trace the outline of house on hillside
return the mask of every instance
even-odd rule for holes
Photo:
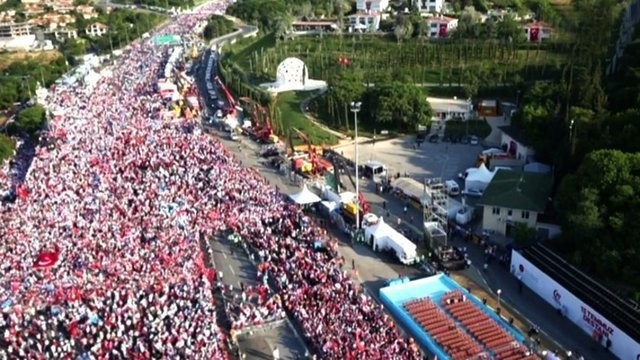
[[[81,15],[84,19],[90,19],[95,18],[99,15],[98,14],[92,6],[84,5],[80,5],[75,8],[77,13]]]
[[[531,162],[535,152],[532,146],[517,127],[511,125],[499,127],[501,134],[501,145],[508,153],[513,158],[527,162]]]
[[[348,16],[348,22],[350,31],[371,32],[379,31],[380,23],[382,19],[382,12],[388,8],[389,4],[389,0],[358,0],[356,3],[356,13]]]
[[[538,216],[545,212],[552,186],[552,177],[548,174],[515,171],[499,169],[485,190],[478,204],[483,207],[483,213],[482,228],[504,236],[512,236],[512,228],[518,223],[523,223],[533,228],[538,228]]]
[[[94,23],[92,24],[87,26],[85,29],[86,34],[92,37],[97,37],[102,36],[107,33],[108,29],[108,26],[101,23]]]
[[[441,15],[437,16],[428,18],[429,28],[429,38],[445,38],[449,36],[452,30],[456,29],[458,25],[458,19]]]
[[[524,31],[527,41],[532,42],[540,42],[545,41],[550,39],[552,35],[553,29],[549,24],[542,22],[533,22],[527,24],[523,26]]]
[[[414,0],[414,6],[422,13],[433,13],[431,14],[440,13],[443,11],[445,0]]]
[[[19,23],[10,22],[6,23],[0,23],[0,49],[5,50],[25,50],[31,48],[35,42],[35,34],[32,33],[32,25],[28,23]]]

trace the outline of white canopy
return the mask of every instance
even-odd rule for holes
[[[483,192],[491,181],[495,173],[487,169],[484,163],[477,168],[471,168],[466,171],[467,175],[465,179],[465,192]]]
[[[401,262],[408,264],[413,263],[417,256],[416,249],[416,245],[388,224],[384,222],[383,218],[379,217],[377,223],[364,228],[366,239],[373,238],[373,246],[379,250],[390,249],[394,251]]]
[[[298,204],[302,205],[315,203],[321,201],[321,198],[309,190],[305,184],[300,192],[288,195],[292,200]]]

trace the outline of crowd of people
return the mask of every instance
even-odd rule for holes
[[[247,327],[260,326],[266,323],[282,320],[286,317],[280,298],[277,294],[272,294],[270,288],[266,285],[262,284],[257,286],[243,286],[229,289],[225,292],[226,304],[226,314],[231,323],[231,331],[233,332],[245,330]]]
[[[130,44],[113,68],[90,90],[80,83],[52,88],[47,101],[49,109],[55,114],[42,145],[38,147],[26,176],[14,176],[20,164],[3,164],[0,181],[13,183],[18,199],[0,203],[0,358],[57,358],[134,359],[167,358],[226,359],[225,339],[216,324],[216,304],[211,292],[217,276],[207,265],[201,247],[216,234],[233,228],[258,255],[260,264],[259,278],[275,287],[281,303],[300,324],[314,352],[324,359],[419,359],[421,354],[415,344],[404,340],[388,315],[354,283],[342,266],[344,261],[332,252],[318,251],[314,244],[326,240],[326,232],[311,222],[304,222],[299,208],[286,202],[255,170],[245,168],[216,140],[186,120],[167,121],[171,113],[153,86],[161,75],[167,52],[153,45],[153,36]],[[224,11],[225,3],[209,3],[194,13],[174,17],[171,23],[154,34],[186,34],[214,11]]]

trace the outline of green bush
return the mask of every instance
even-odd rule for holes
[[[25,109],[19,112],[14,123],[11,124],[11,132],[16,133],[14,134],[27,133],[33,135],[41,129],[42,129],[46,119],[45,114],[46,116],[45,109],[40,105],[36,105]]]
[[[234,23],[228,19],[223,16],[219,15],[213,15],[208,21],[204,29],[203,34],[204,38],[208,40],[230,33],[234,31]]]
[[[13,139],[5,135],[1,134],[0,135],[0,164],[6,159],[10,158],[13,154],[15,147],[15,143]]]

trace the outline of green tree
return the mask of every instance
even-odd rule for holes
[[[405,131],[410,130],[415,130],[417,125],[429,125],[432,115],[432,110],[428,102],[424,101],[424,96],[422,90],[410,82],[396,80],[386,83],[377,84],[374,88],[369,89],[370,93],[367,103],[374,127],[379,128],[387,127]]]
[[[401,42],[405,40],[410,39],[413,35],[413,25],[409,16],[403,15],[398,15],[396,18],[396,22],[394,30],[394,34],[398,42]]]
[[[217,37],[230,33],[234,31],[234,23],[230,20],[220,15],[213,15],[208,21],[203,31],[203,35],[206,40],[210,40]]]
[[[625,153],[614,150],[598,150],[587,155],[575,174],[569,175],[563,179],[556,198],[556,203],[563,215],[563,235],[561,241],[564,248],[568,249],[574,261],[603,278],[622,283],[627,282],[640,289],[639,269],[637,265],[640,261],[640,223],[636,219],[640,206],[640,153]]]
[[[14,155],[13,154],[15,149],[15,142],[9,137],[3,134],[0,134],[0,163],[1,165],[4,161],[4,160],[9,158]]]
[[[522,30],[521,24],[516,21],[513,17],[509,16],[505,16],[502,21],[497,22],[496,27],[496,37],[501,40],[506,42],[521,43],[525,42],[526,38],[525,34]]]
[[[362,98],[365,91],[364,80],[364,75],[361,69],[357,68],[351,68],[351,69],[339,71],[329,82],[329,88],[328,95],[331,99],[334,109],[332,109],[337,118],[339,127],[350,128],[349,119],[349,104],[354,101],[358,101]]]
[[[14,123],[12,123],[11,132],[18,134],[25,133],[32,135],[36,134],[40,130],[44,124],[45,120],[45,109],[40,105],[34,105],[23,110],[19,112]]]
[[[519,245],[524,247],[532,245],[535,241],[537,236],[537,232],[535,228],[530,226],[526,223],[520,222],[516,222],[513,227],[513,237],[515,242]]]

